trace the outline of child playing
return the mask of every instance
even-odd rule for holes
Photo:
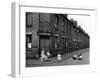
[[[50,54],[50,53],[48,49],[46,54],[49,58]]]
[[[57,56],[58,63],[60,63],[62,60],[60,52]]]
[[[48,58],[47,57],[45,54],[44,49],[44,48],[43,49],[41,52],[41,62],[45,61],[43,60]]]

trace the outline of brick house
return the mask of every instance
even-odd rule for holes
[[[46,52],[48,49],[52,55],[52,56],[56,56],[58,53],[59,51],[62,54],[66,53],[67,51],[67,53],[71,51],[79,49],[84,48],[84,46],[89,47],[89,37],[86,33],[82,31],[82,29],[77,27],[77,25],[73,25],[75,24],[70,20],[67,18],[67,14],[60,14],[44,13],[40,13],[26,12],[26,58],[28,58],[39,57],[40,55],[41,50],[44,48]]]

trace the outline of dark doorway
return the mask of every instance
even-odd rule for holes
[[[40,35],[39,38],[40,39],[39,42],[40,53],[43,48],[44,48],[45,52],[49,49],[50,49],[50,44],[51,40],[50,42],[50,36],[46,35]]]

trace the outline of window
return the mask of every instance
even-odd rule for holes
[[[68,46],[67,41],[67,37],[65,37],[66,48]]]
[[[59,40],[59,35],[55,35],[55,48],[58,48]]]
[[[26,48],[32,48],[32,34],[26,34]]]
[[[69,28],[70,38],[72,33],[71,28],[71,24],[69,24]]]
[[[65,22],[66,21],[62,20],[62,30],[64,30]]]
[[[56,28],[58,25],[58,16],[56,16],[55,22],[54,26],[55,25]]]
[[[79,40],[79,30],[77,30],[77,37]]]
[[[75,38],[77,38],[77,29],[75,29]]]
[[[32,13],[26,13],[26,27],[32,27]]]
[[[66,37],[62,36],[62,41],[64,47],[65,44],[65,38]]]

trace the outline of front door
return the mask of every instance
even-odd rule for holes
[[[50,36],[47,36],[44,35],[40,36],[40,49],[41,51],[44,47],[45,51],[50,48]]]

